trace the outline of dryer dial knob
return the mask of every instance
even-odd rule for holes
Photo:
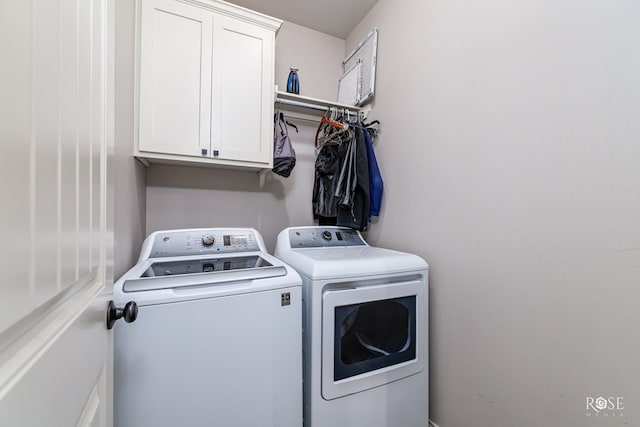
[[[214,244],[215,243],[215,239],[213,235],[209,234],[202,236],[202,244],[206,246],[210,246]]]
[[[322,238],[325,240],[330,241],[332,238],[331,232],[327,230],[322,233]]]

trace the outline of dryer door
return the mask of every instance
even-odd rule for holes
[[[424,296],[427,288],[421,279],[366,286],[357,286],[347,289],[329,289],[323,293],[322,322],[322,394],[325,399],[332,399],[382,385],[419,372],[424,368],[424,344],[422,340],[426,335]]]

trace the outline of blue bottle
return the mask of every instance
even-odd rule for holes
[[[296,67],[290,67],[290,71],[287,82],[287,90],[285,90],[289,93],[299,94],[299,87],[298,68]]]

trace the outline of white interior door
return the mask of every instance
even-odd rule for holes
[[[112,70],[113,0],[3,0],[0,4],[0,100],[0,159],[2,207],[0,211],[0,233],[3,237],[0,249],[0,426],[112,426],[112,342],[105,325],[106,305],[113,281],[112,262],[112,216],[109,212],[111,180],[108,171],[112,149]]]

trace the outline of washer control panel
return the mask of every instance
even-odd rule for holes
[[[251,229],[243,229],[233,230],[227,229],[221,230],[209,229],[200,229],[198,230],[170,231],[157,233],[153,241],[150,256],[152,258],[196,255],[218,253],[229,253],[261,251],[255,231]]]
[[[289,242],[291,248],[336,247],[334,246],[366,246],[366,243],[358,231],[350,229],[337,227],[316,227],[314,228],[294,228],[289,230]]]

